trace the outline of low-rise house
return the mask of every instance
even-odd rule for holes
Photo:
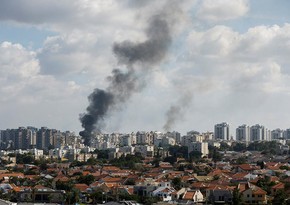
[[[276,194],[278,192],[276,191],[283,190],[285,189],[285,184],[283,183],[279,183],[271,187],[271,194],[272,196]]]
[[[181,200],[184,194],[187,189],[185,188],[181,188],[181,189],[172,193],[172,201],[176,201]]]
[[[11,190],[13,189],[11,185],[7,183],[1,183],[0,186],[0,191],[3,193],[7,193]]]
[[[242,201],[247,204],[267,204],[267,195],[266,197],[267,192],[261,188],[257,186],[250,183],[240,183],[237,188],[240,192],[242,196]]]
[[[17,193],[17,198],[19,202],[26,202],[30,201],[35,202],[42,202],[40,203],[47,202],[62,203],[65,197],[65,191],[61,190],[56,190],[46,187],[39,185],[38,185],[33,188],[23,188],[18,190]]]
[[[206,188],[206,198],[209,202],[214,204],[217,203],[230,203],[232,202],[233,194],[232,194],[233,192],[231,188],[227,186],[215,185],[209,186],[211,187]]]
[[[258,167],[250,165],[251,164],[240,164],[242,165],[238,165],[236,168],[236,173],[243,172],[251,172],[257,169],[258,169]]]
[[[160,198],[163,201],[171,201],[172,199],[172,192],[173,194],[176,190],[172,187],[163,187],[163,186],[158,188],[152,192],[152,196],[156,196]]]
[[[186,190],[182,198],[182,200],[187,201],[193,201],[194,203],[203,202],[204,200],[203,194],[199,191],[201,190]]]

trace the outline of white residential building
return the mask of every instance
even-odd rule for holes
[[[154,133],[152,132],[137,132],[136,135],[136,144],[144,144],[153,145],[154,141]]]
[[[176,144],[175,139],[174,139],[170,137],[165,136],[163,137],[161,142],[162,146],[175,145]]]
[[[239,126],[236,130],[236,140],[239,141],[249,142],[250,140],[250,128],[249,126],[244,124],[244,125]]]
[[[217,124],[215,125],[214,130],[214,136],[216,140],[230,140],[230,135],[229,131],[230,127],[228,123],[224,122],[223,123]]]
[[[152,196],[154,196],[158,197],[163,201],[171,201],[172,199],[172,192],[173,194],[176,190],[172,187],[163,187],[163,186],[158,188],[152,192]]]
[[[270,130],[269,130],[263,126],[258,124],[251,126],[250,131],[250,141],[270,141],[271,139],[270,134]]]
[[[290,129],[286,129],[283,134],[284,139],[289,140],[290,140]]]
[[[135,153],[138,152],[140,152],[143,157],[153,157],[154,155],[154,146],[152,145],[136,145],[135,148]]]
[[[276,129],[271,131],[271,140],[283,139],[284,135],[283,137],[284,132],[285,131],[278,128]]]
[[[193,142],[187,145],[188,147],[188,154],[189,154],[193,151],[197,151],[201,153],[202,155],[202,157],[207,156],[209,154],[208,147],[208,143],[206,142]]]
[[[204,138],[203,136],[196,132],[197,133],[189,132],[191,133],[187,133],[187,135],[183,136],[181,140],[181,145],[185,146],[189,146],[187,145],[193,142],[202,142]]]

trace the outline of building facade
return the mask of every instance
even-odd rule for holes
[[[250,128],[249,126],[244,124],[245,125],[242,125],[237,128],[236,129],[236,140],[239,141],[247,142],[250,141]]]
[[[216,140],[230,140],[230,135],[229,130],[230,132],[230,127],[228,123],[224,122],[223,123],[217,124],[214,126],[214,136]]]

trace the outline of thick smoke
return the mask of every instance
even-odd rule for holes
[[[118,58],[119,62],[125,64],[129,66],[137,62],[148,64],[154,64],[160,62],[164,57],[169,46],[171,42],[171,38],[170,31],[168,24],[165,18],[160,15],[155,15],[151,20],[150,25],[146,31],[147,36],[148,40],[142,43],[137,44],[130,41],[125,41],[119,44],[114,44],[113,50]]]
[[[163,60],[171,43],[171,28],[167,17],[169,16],[162,14],[153,16],[150,20],[148,28],[146,30],[147,39],[145,42],[137,43],[126,41],[119,43],[115,43],[113,46],[113,51],[120,64],[126,65],[127,69],[124,73],[118,69],[114,69],[111,76],[107,78],[109,85],[106,90],[95,89],[93,93],[88,97],[89,101],[89,105],[86,110],[86,112],[79,117],[84,130],[79,133],[84,139],[84,143],[89,146],[92,135],[92,132],[101,132],[104,125],[104,120],[108,113],[124,103],[130,98],[132,94],[141,90],[143,84],[144,84],[142,76],[146,75],[150,70],[151,66],[155,65]]]
[[[167,112],[166,113],[166,121],[163,127],[163,128],[166,132],[171,131],[172,127],[175,125],[176,121],[182,119],[183,116],[186,110],[189,106],[192,100],[193,96],[191,92],[189,91],[183,95],[176,103],[175,105],[171,105]]]

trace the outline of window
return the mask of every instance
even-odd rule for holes
[[[253,197],[255,197],[254,193],[252,196]]]

